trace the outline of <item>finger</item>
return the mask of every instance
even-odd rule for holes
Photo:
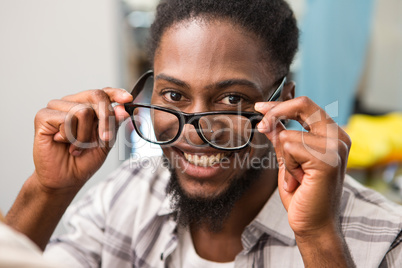
[[[97,127],[97,123],[95,119],[95,114],[94,110],[86,105],[81,104],[74,107],[68,114],[68,120],[66,120],[66,124],[71,121],[71,122],[76,121],[76,132],[75,139],[71,141],[72,146],[70,146],[70,153],[74,152],[78,155],[85,149],[89,149],[97,146],[96,138],[93,140],[93,129]],[[71,135],[73,133],[67,133],[67,137],[72,138]]]
[[[68,130],[65,126],[65,123],[62,123],[59,127],[59,132],[56,133],[53,138],[54,141],[62,143],[66,143],[70,144],[76,140],[77,122],[76,118],[73,118],[70,123],[66,124],[71,128],[69,129]],[[70,133],[68,136],[67,133]]]
[[[286,170],[285,163],[284,165],[285,160],[283,158],[282,164],[279,163],[278,178],[278,187],[279,193],[281,197],[282,202],[286,210],[288,210],[289,206],[290,203],[296,190],[300,185],[298,181]]]
[[[289,147],[293,147],[293,148],[297,147],[299,149],[303,149],[299,147],[300,143],[294,142],[285,142],[284,145],[283,151],[284,165],[287,173],[290,175],[285,178],[290,178],[297,181],[293,183],[302,183],[303,179],[304,172],[301,166],[301,163],[297,162],[290,151],[289,152]]]
[[[278,174],[278,185],[283,186],[284,190],[290,193],[295,191],[300,184],[296,178],[290,173],[286,169],[285,161],[286,163],[286,161],[284,157],[283,157],[279,159],[278,160],[279,171]]]
[[[99,91],[103,91],[108,97],[111,103],[112,102],[123,103],[127,103],[133,101],[133,96],[125,90],[124,89],[107,87]],[[100,90],[88,90],[76,94],[63,97],[63,100],[74,102],[85,102],[92,97],[89,97],[95,92]]]
[[[82,150],[77,150],[75,146],[70,143],[76,143],[77,129],[77,125],[78,121],[76,117],[68,118],[68,114],[61,111],[46,108],[37,114],[35,121],[35,127],[37,136],[53,136],[53,141],[63,143],[71,144],[69,151],[73,156],[79,156]],[[41,120],[44,119],[44,121]]]
[[[119,105],[115,106],[114,107],[114,111],[117,123],[119,125],[128,118],[131,116],[126,112],[126,111],[124,107],[125,106]]]
[[[108,89],[110,96],[103,90],[94,90],[82,92],[77,94],[65,97],[62,100],[73,102],[78,102],[86,104],[91,106],[95,113],[98,119],[98,131],[100,139],[104,141],[108,141],[114,138],[116,124],[114,110],[112,106],[112,102],[116,100],[116,96],[120,94],[123,95],[121,89]],[[125,99],[132,99],[132,95],[131,97]],[[116,94],[111,94],[112,91]]]
[[[284,183],[283,184],[283,189],[289,193],[293,193],[298,188],[300,184],[298,180],[290,173],[287,171],[285,171]],[[278,185],[280,185],[279,183]]]
[[[306,150],[305,146],[310,146],[311,149],[319,152],[322,151],[320,144],[324,140],[320,137],[316,137],[312,134],[304,132],[288,130],[282,130],[278,135],[279,142],[278,142],[281,146],[281,152],[282,160],[285,171],[284,170],[283,183],[284,189],[288,192],[292,192],[296,190],[298,186],[302,183],[304,172],[302,166],[306,160],[310,160],[311,154]],[[299,152],[303,152],[303,154],[306,158],[299,162],[291,155],[294,149]]]
[[[133,100],[133,96],[123,89],[107,87],[101,90],[92,90],[81,92],[80,93],[64,97],[63,100],[74,102],[90,102],[94,109],[96,113],[99,120],[99,135],[103,141],[114,139],[115,133],[115,123],[116,123],[113,119],[115,115],[115,111],[119,112],[117,113],[117,124],[119,124],[127,118],[128,114],[120,108],[113,109],[111,105],[112,102],[122,103],[126,103]],[[112,123],[112,126],[108,125]]]
[[[289,141],[283,143],[283,160],[285,169],[282,181],[280,179],[277,184],[283,186],[280,192],[284,191],[292,195],[286,195],[282,194],[281,197],[286,197],[284,205],[287,207],[291,198],[293,194],[304,181],[305,173],[301,163],[298,162],[293,156],[294,150],[302,150],[302,145],[298,142],[287,142]]]
[[[278,162],[281,160],[282,154],[282,148],[279,136],[282,131],[286,130],[285,126],[280,122],[280,120],[277,121],[275,126],[271,129],[266,128],[266,124],[263,122],[267,120],[264,115],[264,117],[260,123],[258,123],[257,128],[259,132],[265,134],[265,135],[271,142],[274,147],[277,156]]]
[[[88,149],[99,148],[102,150],[104,150],[107,155],[108,149],[108,147],[98,139],[98,134],[97,127],[96,123],[91,125],[87,125],[87,127],[89,126],[93,129],[87,129],[85,130],[86,134],[90,133],[90,141],[86,142],[81,142],[78,134],[78,130],[77,131],[77,138],[74,143],[71,143],[69,149],[69,153],[73,155],[74,156],[79,156],[83,153]],[[77,125],[77,129],[80,129],[79,128]]]
[[[320,193],[324,195],[327,195],[331,193],[339,193],[343,183],[344,176],[339,176],[339,170],[345,170],[345,162],[336,150],[328,149],[326,153],[322,158],[312,157],[309,151],[305,147],[304,145],[299,142],[284,142],[283,147],[286,170],[300,183],[299,187],[305,186],[304,189],[319,189]],[[324,138],[318,137],[318,144],[322,144]],[[308,145],[312,147],[315,145]],[[331,167],[327,168],[329,164]]]
[[[287,130],[281,132],[279,136],[280,142],[283,146],[284,151],[289,150],[284,147],[286,143],[299,144],[301,145],[294,157],[301,155],[297,159],[299,162],[299,164],[303,164],[306,160],[312,163],[324,163],[333,167],[335,167],[344,162],[347,158],[350,149],[346,143],[339,139],[318,136],[311,133],[297,131]],[[340,161],[342,158],[344,161]]]
[[[123,104],[125,103],[132,102],[133,100],[133,96],[125,90],[123,89],[107,87],[105,88],[103,88],[103,90],[109,97],[112,102],[115,102]]]
[[[46,137],[57,142],[70,143],[68,138],[66,132],[70,132],[74,137],[76,134],[76,119],[72,117],[71,122],[66,123],[67,113],[62,111],[54,110],[46,108],[43,108],[36,114],[35,119],[35,136],[41,138]],[[67,129],[67,127],[71,127],[71,129]]]
[[[53,138],[54,140],[54,141],[62,143],[69,143],[67,139],[62,133],[59,132],[55,134]]]
[[[95,119],[95,112],[90,105],[72,102],[61,100],[53,100],[48,103],[48,108],[55,110],[58,110],[66,112],[65,122],[61,128],[60,126],[60,131],[58,135],[57,134],[54,140],[64,142],[68,142],[74,145],[72,150],[76,150],[80,151],[88,147],[91,141],[92,137],[92,133],[93,125],[97,124],[94,119]]]
[[[264,113],[266,118],[265,124],[269,124],[266,126],[274,126],[277,119],[289,119],[298,121],[304,128],[312,133],[324,136],[339,136],[339,131],[340,129],[328,114],[310,99],[306,97],[299,97],[294,99],[283,102],[273,102],[257,103],[255,107],[257,111]]]
[[[304,173],[301,167],[301,163],[297,162],[292,156],[290,150],[289,152],[289,147],[298,147],[299,150],[302,150],[304,148],[300,148],[301,140],[299,136],[295,138],[288,134],[293,131],[283,130],[279,136],[279,139],[281,144],[283,165],[286,172],[284,179],[287,184],[288,188],[294,189],[298,184],[302,182],[303,177]],[[288,136],[292,137],[291,139],[287,138]],[[289,191],[291,189],[286,189]]]
[[[315,169],[320,166],[326,169],[328,164],[333,167],[335,167],[344,161],[340,160],[347,158],[348,153],[348,149],[346,144],[339,140],[322,137],[306,132],[287,130],[283,130],[279,135],[280,144],[282,145],[282,160],[286,171],[284,175],[284,189],[289,192],[293,192],[302,182],[305,172],[305,171],[309,172],[309,169]]]
[[[34,122],[35,128],[35,135],[50,136],[53,138],[54,135],[59,132],[59,128],[62,123],[64,123],[65,117],[66,117],[66,113],[59,111],[46,108],[43,108],[37,112]]]

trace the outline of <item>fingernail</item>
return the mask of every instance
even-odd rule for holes
[[[110,131],[107,131],[103,132],[102,136],[102,140],[106,141],[110,140],[110,139],[112,136],[112,132]]]
[[[73,155],[75,157],[77,157],[81,155],[82,151],[80,150],[75,150],[70,154]]]
[[[127,98],[132,96],[130,93],[126,92],[123,94],[124,99],[125,98]]]
[[[255,103],[255,108],[256,110],[261,109],[263,108],[264,104],[263,102],[259,102]]]
[[[265,123],[262,121],[258,123],[257,127],[258,131],[263,132],[267,131],[267,127]]]
[[[286,180],[284,180],[283,183],[283,189],[286,191],[288,191],[288,185]]]

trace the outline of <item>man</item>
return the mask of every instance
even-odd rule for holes
[[[151,31],[150,48],[153,70],[141,78],[131,95],[122,90],[110,88],[83,92],[52,101],[36,115],[34,153],[35,171],[24,185],[7,217],[8,223],[44,248],[59,219],[79,189],[103,163],[115,137],[115,126],[130,116],[142,138],[162,146],[164,158],[155,158],[126,163],[107,180],[94,189],[67,213],[71,233],[51,241],[46,254],[72,267],[248,267],[330,266],[343,267],[358,265],[363,267],[383,265],[396,266],[401,259],[401,219],[400,207],[393,205],[345,176],[347,157],[351,145],[349,137],[319,107],[306,97],[293,99],[295,86],[293,82],[284,82],[297,47],[298,32],[293,14],[283,0],[255,1],[166,0],[161,2]],[[154,80],[151,105],[136,105],[133,100],[148,79]],[[308,132],[286,130],[281,120],[297,120]],[[153,135],[141,130],[148,122]],[[112,101],[125,105],[112,108]],[[153,120],[145,122],[144,112]],[[274,101],[279,93],[280,101]]]

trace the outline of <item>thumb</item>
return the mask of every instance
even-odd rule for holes
[[[273,127],[270,127],[270,126],[267,122],[264,117],[262,121],[257,125],[257,128],[259,132],[264,134],[271,142],[275,150],[278,162],[278,164],[281,160],[283,163],[283,158],[282,145],[280,141],[280,137],[279,136],[282,131],[286,130],[285,126],[282,124],[280,120],[279,120],[273,124]]]

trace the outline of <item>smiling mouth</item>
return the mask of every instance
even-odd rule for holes
[[[193,154],[183,153],[185,159],[190,163],[196,166],[211,167],[216,164],[221,162],[222,160],[227,159],[233,154],[231,153],[220,153],[213,155],[201,155]]]

